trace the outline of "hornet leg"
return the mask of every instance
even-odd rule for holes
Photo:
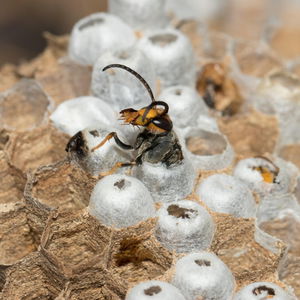
[[[109,171],[105,172],[101,172],[99,175],[102,177],[106,176],[111,175],[116,172],[119,168],[123,167],[127,167],[136,165],[136,162],[134,161],[132,162],[127,163],[117,162]]]
[[[91,149],[92,153],[93,152],[101,147],[108,141],[112,138],[114,138],[117,145],[123,149],[126,150],[131,150],[134,148],[130,145],[128,145],[122,142],[118,137],[116,132],[112,132],[108,134],[98,145]]]

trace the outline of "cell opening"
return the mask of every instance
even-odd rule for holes
[[[104,23],[104,22],[103,18],[98,18],[96,19],[90,19],[85,22],[85,23],[80,26],[79,25],[79,30],[82,31],[87,28],[90,27]]]
[[[119,190],[123,190],[131,186],[131,182],[127,180],[123,179],[121,179],[117,181],[114,184],[114,186],[118,188]]]
[[[149,38],[151,42],[155,45],[162,47],[164,47],[170,44],[175,42],[177,40],[177,36],[173,34],[169,33],[165,33],[167,34],[158,34],[153,36]]]
[[[130,58],[130,54],[126,51],[123,51],[121,52],[117,55],[119,59],[126,60]]]
[[[161,287],[157,286],[153,286],[149,287],[150,288],[144,290],[144,294],[150,296],[152,296],[156,294],[159,294],[161,291],[162,290]]]
[[[199,266],[211,266],[211,262],[207,260],[203,259],[197,259],[199,260],[195,260],[195,263]]]
[[[125,179],[122,179],[114,183],[114,186],[118,187],[120,190],[124,188],[125,186],[125,182],[126,184]]]
[[[270,76],[270,80],[275,84],[279,84],[289,89],[290,90],[295,90],[299,89],[300,82],[299,79],[294,77],[289,74],[283,73],[275,73],[271,75]]]
[[[252,293],[255,295],[260,295],[264,292],[266,292],[268,296],[275,296],[275,290],[272,288],[268,287],[264,285],[253,289]]]
[[[221,134],[210,132],[203,130],[195,130],[191,132],[190,132],[188,136],[185,138],[185,141],[187,148],[192,154],[202,156],[208,156],[220,154],[226,149],[226,145],[227,143],[225,139]]]
[[[119,250],[117,254],[115,256],[116,261],[116,265],[119,267],[124,266],[130,263],[132,263],[136,265],[140,264],[145,261],[153,261],[154,259],[153,255],[150,250],[144,247],[141,240],[140,240],[136,238],[128,238],[121,241]]]
[[[175,95],[180,96],[182,95],[182,90],[180,89],[176,89],[175,91]]]
[[[168,214],[173,216],[177,218],[188,219],[190,219],[191,215],[196,212],[195,210],[181,207],[177,205],[173,204],[167,208]]]

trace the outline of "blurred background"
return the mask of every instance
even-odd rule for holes
[[[180,14],[179,18],[188,17],[196,18],[201,22],[209,24],[212,28],[230,35],[235,38],[254,40],[265,39],[278,54],[284,58],[293,59],[300,57],[300,0],[173,0],[166,0],[168,9],[176,11]],[[56,35],[66,34],[70,32],[74,23],[83,17],[94,12],[107,10],[107,0],[28,0],[24,1],[14,0],[0,0],[0,67],[5,63],[12,63],[16,64],[34,57],[44,49],[46,45],[43,32],[47,31]],[[186,11],[194,11],[194,16],[189,16]]]
[[[23,1],[17,0],[0,0],[0,66],[6,63],[18,63],[23,60],[33,58],[45,48],[46,44],[42,34],[47,31],[57,35],[65,34],[70,32],[75,22],[86,15],[99,11],[105,11],[107,8],[107,0],[42,0],[27,0]]]

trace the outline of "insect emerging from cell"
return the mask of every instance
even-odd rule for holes
[[[277,181],[277,177],[279,173],[279,168],[269,159],[263,156],[258,156],[254,157],[257,158],[261,159],[264,164],[260,164],[262,165],[252,167],[253,170],[258,171],[261,175],[263,179],[264,182],[269,183],[278,183]]]
[[[150,87],[143,77],[127,66],[120,64],[111,64],[102,69],[105,71],[111,68],[120,68],[134,75],[144,86],[150,95],[151,103],[147,106],[137,110],[130,108],[125,109],[120,112],[120,118],[127,124],[144,128],[138,135],[134,145],[125,144],[118,136],[116,132],[111,132],[97,145],[93,147],[90,151],[92,153],[103,146],[106,142],[113,138],[118,146],[125,150],[131,150],[135,151],[135,160],[127,163],[121,162],[116,163],[106,175],[115,172],[118,168],[123,167],[142,164],[144,162],[148,162],[153,164],[162,163],[167,167],[182,163],[183,157],[183,153],[177,136],[173,129],[173,125],[168,113],[169,108],[168,104],[162,101],[156,101]],[[66,147],[66,152],[76,152],[78,156],[84,156],[88,151],[85,141],[80,131],[71,138]]]
[[[238,88],[236,84],[230,77],[228,68],[225,63],[207,63],[203,68],[198,78],[197,82],[196,87],[198,91],[203,98],[208,107],[222,113],[222,115],[232,115],[236,114],[239,110],[242,104],[243,100]]]

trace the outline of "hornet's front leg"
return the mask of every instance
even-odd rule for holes
[[[93,152],[101,147],[108,141],[112,138],[114,138],[117,145],[123,149],[126,150],[133,150],[134,148],[130,145],[128,145],[122,142],[117,135],[117,133],[116,132],[112,132],[108,134],[98,145],[91,149],[92,153]]]
[[[117,145],[121,148],[125,150],[132,150],[135,148],[130,145],[128,145],[122,142],[117,135],[117,133],[115,132],[111,132],[96,146],[90,150],[93,152],[101,147],[108,141],[112,138],[114,138]],[[136,164],[135,162],[129,162],[127,163],[117,162],[109,171],[100,173],[99,175],[103,177],[115,173],[118,168],[132,166]]]

